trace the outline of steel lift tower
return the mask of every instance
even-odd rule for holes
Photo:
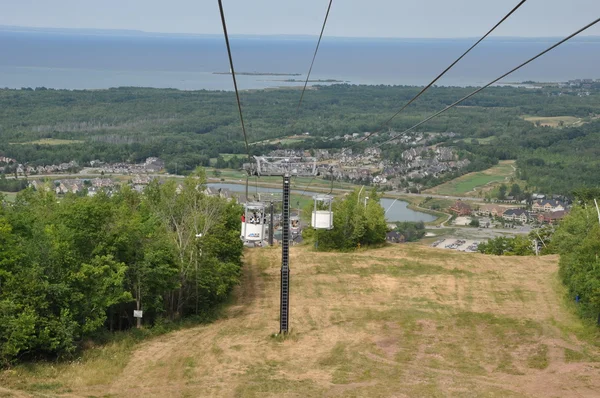
[[[281,176],[283,180],[282,205],[282,254],[281,277],[280,310],[280,333],[285,334],[289,333],[289,295],[290,279],[289,256],[290,230],[290,181],[292,176],[300,177],[303,176],[314,176],[318,175],[318,171],[315,158],[292,157],[280,157],[254,156],[256,164],[245,164],[244,168],[250,175],[263,176]]]

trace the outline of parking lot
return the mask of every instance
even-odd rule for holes
[[[466,252],[477,252],[477,249],[480,242],[479,241],[458,239],[442,239],[433,243],[430,247],[435,247],[437,248],[454,250]]]

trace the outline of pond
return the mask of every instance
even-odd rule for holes
[[[412,210],[408,208],[407,209],[408,203],[403,201],[385,198],[379,201],[386,212],[386,220],[390,222],[401,221],[408,221],[419,222],[417,221],[429,222],[434,221],[437,217],[429,214]],[[242,184],[220,183],[209,183],[207,186],[218,189],[218,188],[227,189],[233,192],[245,192],[246,187]],[[250,186],[249,189],[249,194],[257,192],[282,192],[274,188],[269,188]],[[305,192],[305,196],[311,196],[314,194],[310,192]],[[296,190],[292,190],[292,193],[302,193],[302,191]]]

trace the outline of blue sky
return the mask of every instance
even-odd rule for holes
[[[152,32],[217,34],[222,33],[216,0],[0,0],[0,25],[65,28],[130,29]],[[519,0],[334,0],[326,35],[353,37],[406,37],[435,38],[480,36],[517,4]],[[329,0],[223,0],[230,34],[318,34]],[[522,8],[496,32],[495,36],[565,36],[600,16],[600,0],[528,0]],[[588,30],[587,35],[600,35],[600,25]]]

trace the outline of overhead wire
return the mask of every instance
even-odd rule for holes
[[[237,102],[240,119],[244,138],[246,151],[249,157],[250,157],[248,140],[243,117],[240,98],[237,83],[233,61],[229,39],[225,17],[222,0],[218,0],[219,7],[220,13],[223,29],[228,55],[230,66]]]
[[[483,36],[453,62],[417,94],[411,99],[398,111],[383,123],[379,129],[372,132],[367,135],[362,139],[351,146],[351,148],[367,140],[375,134],[382,131],[387,126],[391,123],[392,120],[402,112],[422,95],[430,88],[459,62],[470,52],[485,39],[514,13],[528,0],[521,0],[515,7],[498,22]]]
[[[317,43],[305,81],[303,87],[293,120],[290,129],[291,130],[294,128],[297,122],[301,107],[303,102],[303,98],[307,87],[318,52],[329,16],[332,5],[333,0],[329,0],[329,2],[325,17],[322,25]],[[315,178],[314,176],[308,184],[304,189],[300,196],[303,196],[304,194],[311,185]]]
[[[600,18],[599,18],[568,36],[531,58],[509,71],[485,85],[481,87],[464,97],[449,105],[440,111],[430,116],[406,130],[375,146],[377,148],[396,139],[401,136],[411,131],[438,116],[453,108],[459,104],[472,97],[486,88],[490,86],[544,55],[559,46],[581,33],[600,22]]]
[[[329,2],[325,17],[322,25],[319,37],[312,59],[307,76],[305,80],[301,94],[296,110],[295,116],[291,125],[290,129],[291,131],[297,122],[301,106],[303,102],[303,98],[309,81],[310,77],[316,58],[320,45],[330,12],[333,0],[329,0]]]

